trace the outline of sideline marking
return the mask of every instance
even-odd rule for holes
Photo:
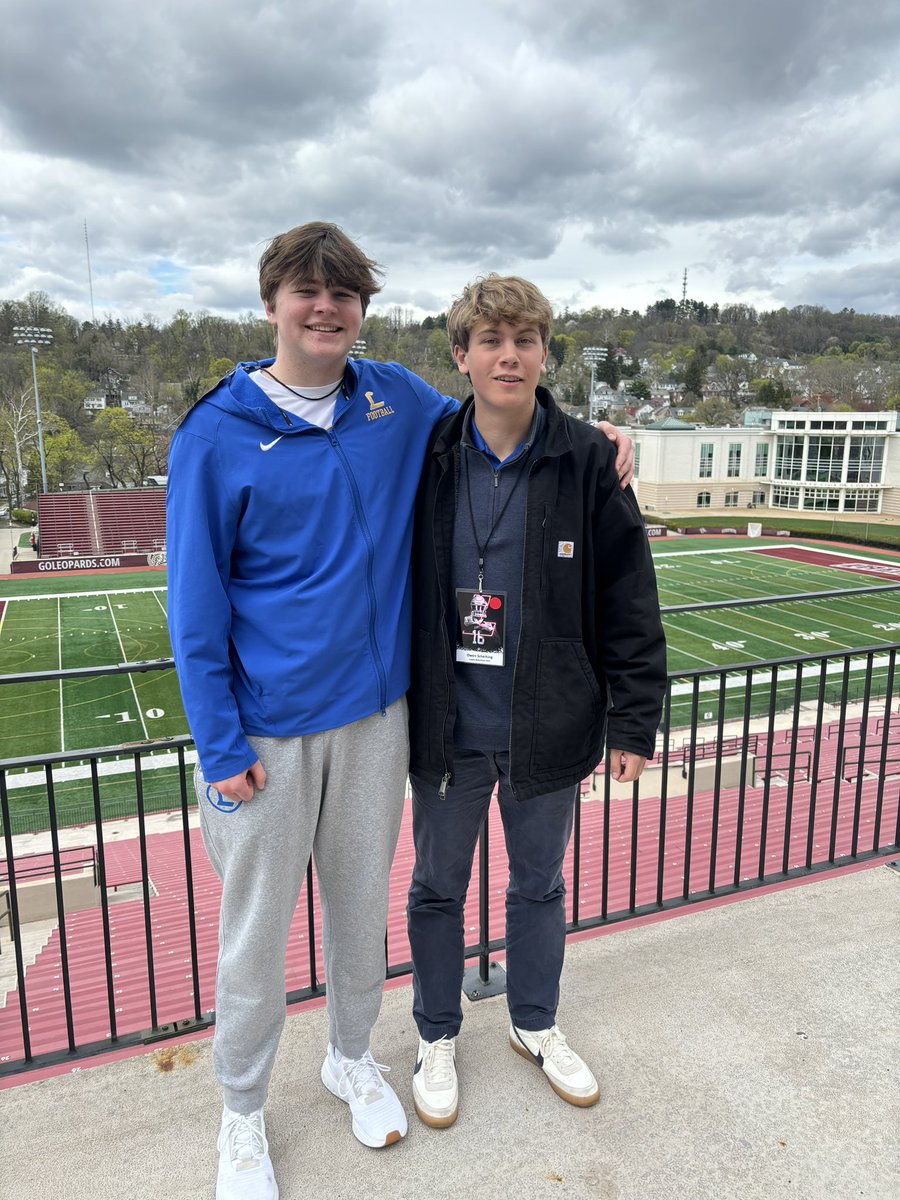
[[[144,716],[136,690],[133,673],[129,672],[128,677],[137,710],[143,731],[145,740],[151,740],[144,718]],[[119,644],[122,657],[122,662],[127,662],[128,660],[111,601],[110,600],[110,594],[107,594],[108,609]]]

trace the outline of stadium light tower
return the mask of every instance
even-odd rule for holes
[[[587,346],[582,353],[583,361],[590,366],[589,412],[588,417],[592,423],[596,420],[595,414],[597,406],[594,394],[595,378],[595,369],[601,363],[605,362],[608,356],[608,347]]]
[[[350,348],[349,355],[350,357],[357,358],[365,357],[367,350],[367,342],[363,339],[357,339]]]
[[[30,348],[32,363],[37,435],[41,472],[42,493],[47,493],[47,477],[41,418],[40,405],[36,371],[36,355],[38,346],[49,346],[53,340],[53,334],[51,329],[43,327],[26,326],[13,328],[12,332],[17,345],[26,345]]]

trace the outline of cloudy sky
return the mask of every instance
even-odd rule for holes
[[[310,219],[335,220],[389,271],[377,306],[406,305],[420,315],[441,310],[465,281],[488,269],[534,278],[556,305],[642,308],[663,297],[680,298],[684,269],[692,298],[770,308],[803,303],[900,313],[900,2],[871,0],[859,9],[831,0],[527,0],[157,0],[144,4],[121,0],[0,0],[0,300],[42,289],[80,319],[92,316],[84,230],[87,222],[96,316],[168,318],[178,307],[234,315],[259,309],[255,264],[269,236]]]

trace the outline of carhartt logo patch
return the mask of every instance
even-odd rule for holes
[[[558,557],[565,558],[574,558],[574,543],[570,541],[560,541],[558,544]]]

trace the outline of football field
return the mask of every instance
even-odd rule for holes
[[[730,666],[819,653],[840,653],[900,641],[900,589],[882,590],[888,585],[900,585],[900,558],[884,554],[792,542],[703,539],[711,545],[689,541],[655,544],[654,554],[667,638],[669,673],[686,670],[720,672]],[[722,680],[713,676],[698,684],[697,720],[716,721],[722,706],[728,719],[740,716],[745,704],[746,673],[742,671]],[[690,724],[694,683],[674,682],[671,723],[673,730]],[[750,711],[756,716],[772,707],[771,672],[761,669],[754,674]],[[781,671],[774,696],[774,708],[788,709],[793,703],[796,667]],[[851,702],[861,697],[865,684],[865,659],[851,660],[845,697]],[[808,702],[818,696],[822,678],[818,663],[801,669],[801,700]],[[835,705],[845,693],[840,662],[828,666],[824,700]],[[873,695],[883,695],[887,673],[884,655],[875,659],[870,686]],[[791,598],[810,593],[828,593],[815,599]],[[766,598],[766,604],[741,603]],[[697,609],[701,603],[717,607]]]
[[[676,680],[673,686],[671,730],[688,726],[695,706],[698,723],[741,714],[745,706],[746,673],[727,671],[735,665],[814,653],[835,653],[900,641],[900,587],[883,591],[885,585],[900,585],[900,557],[873,551],[773,539],[684,538],[652,543],[668,644],[669,673],[709,671],[704,681]],[[170,658],[163,576],[159,573],[138,578],[108,574],[86,577],[17,579],[0,584],[0,676],[50,670],[95,667]],[[170,670],[0,685],[0,760],[123,745],[188,733],[175,674]],[[761,667],[754,675],[752,712],[757,716],[772,707],[771,674]],[[91,797],[86,769],[71,769],[62,791],[83,803]],[[866,682],[863,659],[851,662],[848,699],[858,699]],[[819,666],[814,664],[803,673],[803,700],[814,698],[821,689]],[[776,708],[791,706],[796,672],[792,669],[777,686]],[[837,663],[827,678],[826,703],[837,703],[842,693],[841,667]],[[874,695],[885,694],[885,657],[875,660],[870,686]],[[171,793],[172,777],[161,758],[153,775],[155,788]],[[102,787],[125,796],[130,790],[110,779]],[[807,600],[791,598],[810,592],[830,593],[825,597]],[[742,601],[774,598],[777,602],[741,605]],[[698,610],[697,604],[725,605]]]
[[[745,545],[710,549],[661,549],[654,555],[662,605],[669,610],[665,614],[670,671],[706,667],[718,668],[733,663],[787,657],[805,652],[849,650],[872,644],[895,641],[900,630],[900,560],[882,560],[857,553],[797,545],[750,548]],[[759,597],[769,599],[768,603],[743,607],[728,606]],[[810,601],[791,598],[802,594],[826,592],[831,594]],[[691,605],[716,603],[725,607],[677,611]],[[833,593],[865,588],[869,593],[841,595]],[[896,583],[897,590],[871,590]],[[788,597],[773,603],[773,597]]]
[[[0,758],[44,754],[161,738],[186,733],[186,723],[173,670],[8,684],[0,687]],[[0,675],[50,670],[95,667],[170,657],[164,586],[150,589],[108,590],[46,596],[25,596],[0,602]]]

